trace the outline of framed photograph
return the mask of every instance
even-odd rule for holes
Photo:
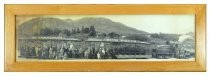
[[[92,4],[86,5],[27,5],[18,4],[16,5],[10,4],[6,4],[5,7],[5,71],[55,71],[59,72],[74,71],[104,71],[108,72],[115,71],[126,71],[130,72],[137,71],[144,71],[148,72],[155,71],[197,71],[202,72],[206,71],[206,4],[197,4],[191,5],[187,4],[175,5],[170,4],[154,5],[104,5],[96,5]]]

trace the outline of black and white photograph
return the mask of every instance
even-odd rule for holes
[[[145,15],[16,15],[16,59],[19,60],[83,60],[101,60],[99,61],[108,60],[147,60],[151,61],[156,60],[162,60],[166,61],[177,60],[195,61],[195,14],[168,14],[160,15],[162,14],[152,15],[147,14]]]

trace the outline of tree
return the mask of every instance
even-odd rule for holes
[[[61,37],[66,37],[68,35],[66,35],[64,30],[60,32],[59,35]]]
[[[61,31],[62,30],[56,29],[54,29],[53,34],[53,35],[58,36]]]
[[[96,36],[96,32],[94,26],[90,26],[90,32],[89,36],[94,36],[92,37]]]
[[[105,37],[107,36],[106,33],[102,33],[100,36],[104,38]]]
[[[80,29],[78,27],[77,29],[77,33],[80,33]]]
[[[172,41],[178,41],[179,37],[179,35],[177,34],[167,34],[159,33],[161,34],[154,33],[156,34],[151,34],[151,37],[154,38],[158,38],[163,40]]]
[[[45,36],[49,36],[53,34],[53,33],[52,29],[48,28],[43,28],[45,29],[41,29],[40,34],[40,35]]]
[[[71,36],[71,32],[72,31],[68,30],[67,36]]]
[[[166,45],[169,45],[171,43],[168,41],[166,41]]]
[[[69,29],[64,29],[64,34],[67,34],[65,35],[70,36],[71,35],[71,31],[67,30]]]
[[[134,35],[127,36],[126,39],[135,40],[144,41],[148,41],[149,39],[147,36],[143,35],[134,34]]]
[[[120,35],[114,32],[112,32],[107,35],[111,38],[119,38],[120,36]]]
[[[74,27],[72,30],[72,34],[76,34],[76,29]]]
[[[86,27],[84,30],[84,33],[89,33],[90,32],[89,28]]]
[[[85,29],[84,26],[82,26],[81,31],[83,33],[85,33]]]
[[[151,34],[151,37],[155,38],[159,38],[159,36],[156,32],[155,34]]]

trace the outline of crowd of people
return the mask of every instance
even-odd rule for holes
[[[63,59],[65,60],[68,59],[116,59],[116,58],[112,49],[108,49],[103,46],[100,46],[96,48],[97,47],[82,47],[76,48],[72,42],[68,47],[65,43],[60,46],[50,46],[44,45],[40,47],[41,46],[31,46],[27,45],[23,46],[20,46],[20,50],[19,48],[20,53],[19,57],[26,58],[30,58],[47,59],[61,59],[59,60]]]
[[[172,54],[176,54],[179,55],[176,57],[181,58],[188,58],[191,56],[189,52],[188,54],[187,51],[175,51],[172,53],[173,49],[169,46],[168,47],[164,46],[163,46],[162,50],[161,48],[156,48],[156,51],[153,49],[154,47],[146,45],[144,46],[145,45],[121,44],[109,44],[111,43],[106,44],[102,42],[94,43],[93,41],[93,44],[89,43],[75,42],[71,43],[65,42],[57,42],[53,43],[47,42],[42,42],[38,43],[41,45],[37,46],[35,42],[31,42],[28,44],[23,45],[23,43],[20,44],[18,48],[19,48],[18,55],[19,58],[25,58],[30,59],[28,58],[37,59],[55,59],[60,60],[79,59],[118,59],[118,57],[116,56],[123,55],[127,55],[125,56],[132,55],[152,55],[152,58],[160,58],[157,56],[166,56],[169,58],[174,58]],[[170,49],[165,49],[165,48],[169,48]]]

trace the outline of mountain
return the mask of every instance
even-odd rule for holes
[[[18,28],[18,34],[24,34],[31,35],[36,32],[37,32],[41,31],[39,30],[44,28],[57,29],[61,29],[59,30],[67,29],[71,30],[73,28],[81,28],[83,26],[85,27],[94,26],[97,32],[102,32],[106,33],[115,32],[119,34],[145,34],[148,32],[141,31],[134,28],[129,27],[119,22],[115,22],[109,19],[101,17],[87,17],[77,20],[73,20],[69,19],[63,20],[56,18],[46,18],[38,17],[40,18],[35,18],[25,22],[21,24]]]
[[[119,34],[145,34],[146,32],[138,30],[134,28],[129,27],[119,22],[115,22],[109,19],[101,17],[96,17],[98,18],[94,17],[88,17],[84,18],[74,21],[74,24],[78,26],[79,27],[83,26],[88,27],[86,26],[90,27],[88,26],[94,26],[96,29],[96,31],[104,32],[106,33],[115,32]]]
[[[41,29],[45,28],[56,29],[68,29],[73,28],[70,26],[72,26],[71,24],[67,22],[57,18],[35,18],[33,19],[32,19],[23,23],[20,25],[19,24],[18,30],[18,34],[33,35],[31,34],[39,32]]]

